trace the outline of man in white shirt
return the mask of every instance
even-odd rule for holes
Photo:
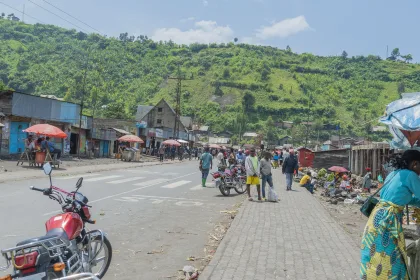
[[[226,165],[225,162],[224,157],[223,150],[219,150],[219,152],[217,156],[217,160],[219,161],[219,165]]]

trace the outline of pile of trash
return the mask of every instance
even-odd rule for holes
[[[332,189],[328,189],[327,188],[326,193],[321,193],[321,196],[326,196],[330,197],[326,201],[336,205],[340,202],[342,202],[345,204],[363,204],[366,200],[367,199],[369,194],[362,193],[360,190],[356,190],[352,192],[343,191],[339,189],[334,188]],[[325,194],[327,193],[328,195]]]

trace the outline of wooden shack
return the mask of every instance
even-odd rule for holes
[[[388,161],[389,157],[393,154],[388,143],[370,143],[372,144],[354,146],[351,148],[350,161],[350,167],[353,174],[362,175],[366,172],[366,168],[371,168],[373,178],[377,178],[378,175],[383,172],[383,164]]]

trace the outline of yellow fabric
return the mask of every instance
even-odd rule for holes
[[[302,185],[304,185],[308,183],[309,181],[310,183],[311,177],[308,175],[304,175],[301,180],[300,183]]]
[[[246,184],[249,185],[260,185],[260,181],[258,176],[248,176],[247,179]]]

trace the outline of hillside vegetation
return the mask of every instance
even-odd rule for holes
[[[397,61],[382,60],[376,56],[347,57],[346,53],[337,57],[320,57],[308,53],[297,55],[291,49],[281,50],[276,48],[242,44],[178,45],[172,42],[155,42],[144,36],[135,37],[122,33],[119,38],[108,38],[95,34],[87,34],[50,25],[30,25],[0,18],[0,79],[6,87],[19,91],[36,95],[50,94],[80,103],[84,95],[85,113],[101,117],[134,118],[137,104],[154,104],[163,97],[173,104],[175,99],[176,81],[168,78],[180,75],[186,79],[182,83],[182,114],[192,116],[196,122],[209,125],[214,132],[228,130],[238,134],[246,130],[262,131],[270,138],[292,133],[297,138],[305,137],[305,131],[298,124],[293,131],[273,130],[273,124],[280,121],[315,122],[315,129],[310,129],[311,138],[327,138],[328,134],[320,130],[324,124],[340,124],[342,135],[365,135],[376,122],[372,121],[383,113],[387,103],[398,98],[400,92],[420,91],[420,66]]]

